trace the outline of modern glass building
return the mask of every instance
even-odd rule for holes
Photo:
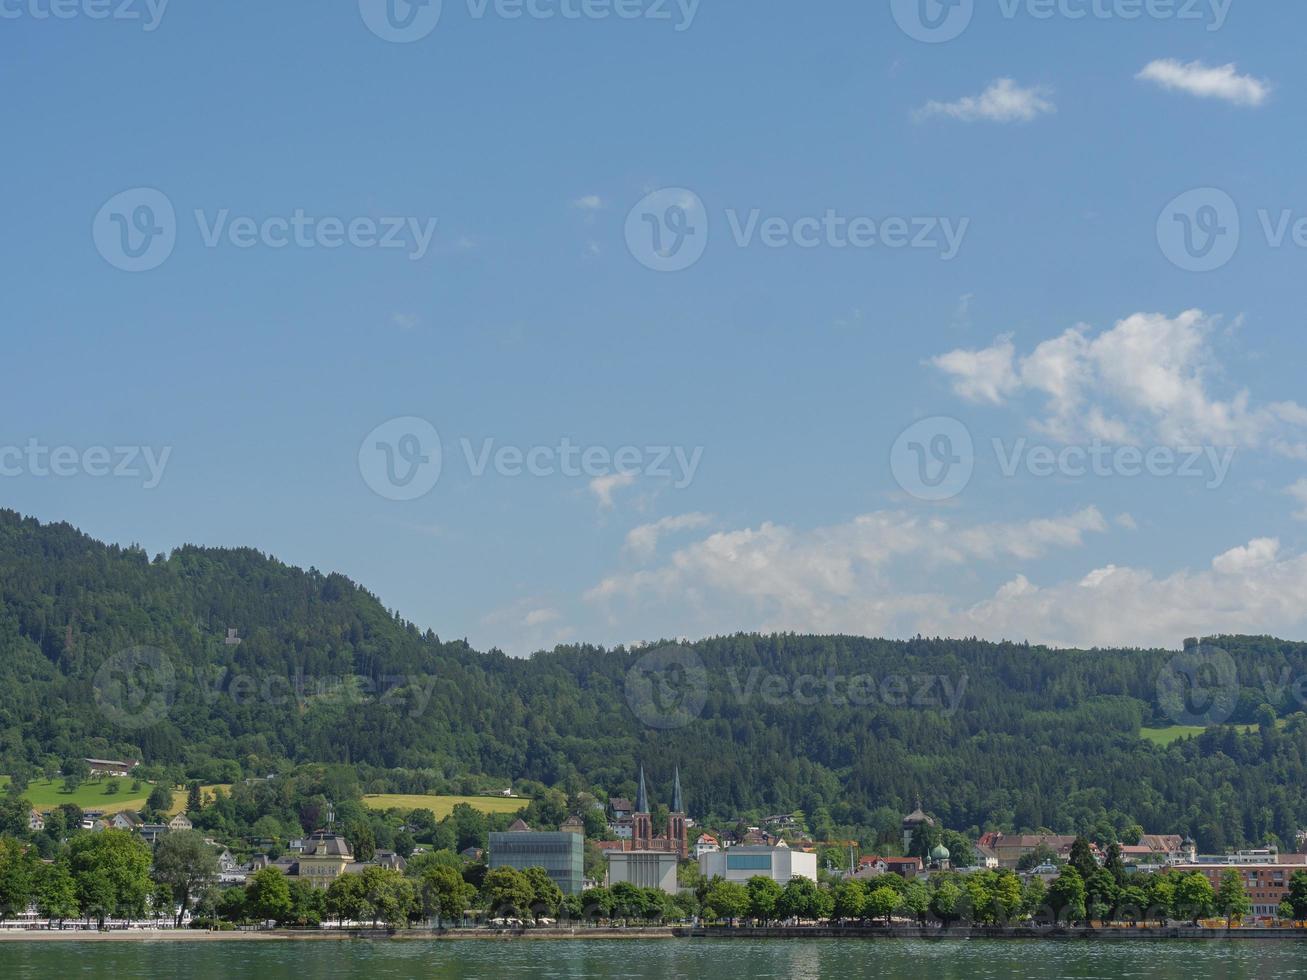
[[[568,832],[535,832],[527,830],[511,830],[503,833],[490,833],[489,838],[489,868],[508,867],[520,870],[536,867],[543,868],[565,895],[580,895],[583,889],[583,836]]]

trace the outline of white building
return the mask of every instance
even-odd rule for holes
[[[674,896],[678,891],[677,870],[679,857],[673,852],[643,851],[610,851],[609,855],[608,886],[624,882],[643,888],[656,888]]]
[[[706,854],[714,853],[721,850],[720,843],[717,838],[710,834],[703,834],[696,841],[694,847],[694,856],[696,860]]]
[[[804,877],[817,881],[817,855],[810,853],[792,850],[782,843],[776,847],[758,846],[739,846],[699,856],[700,869],[705,878],[720,877],[729,881],[744,883],[754,876],[769,877],[783,887],[792,877]]]

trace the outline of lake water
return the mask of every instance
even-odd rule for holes
[[[416,940],[391,942],[345,941],[229,942],[0,942],[0,979],[107,978],[295,978],[299,980],[410,978],[647,978],[651,980],[748,977],[754,980],[856,976],[940,980],[1006,980],[1013,977],[1055,980],[1148,978],[1152,980],[1307,978],[1307,945],[1294,942],[1189,942],[1123,943],[1080,941],[731,941],[713,940],[506,942],[437,942]]]

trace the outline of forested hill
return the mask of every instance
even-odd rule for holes
[[[667,803],[672,767],[679,764],[692,817],[803,810],[819,835],[889,832],[918,796],[951,828],[1080,830],[1100,821],[1194,835],[1205,849],[1261,842],[1273,833],[1286,845],[1307,821],[1307,722],[1293,682],[1307,675],[1307,646],[1268,638],[1224,637],[1213,640],[1237,667],[1237,678],[1222,679],[1219,660],[1200,663],[1207,687],[1231,683],[1231,699],[1189,706],[1229,723],[1161,747],[1142,737],[1140,729],[1174,724],[1177,705],[1159,702],[1159,683],[1193,667],[1174,651],[1122,650],[1071,651],[963,640],[886,641],[849,637],[735,635],[660,652],[568,646],[521,661],[420,632],[344,576],[296,569],[255,551],[183,547],[164,557],[102,544],[65,525],[46,525],[0,510],[0,770],[47,767],[70,756],[129,757],[205,780],[224,781],[297,762],[349,762],[370,785],[410,792],[441,790],[468,774],[537,781],[569,790],[632,794],[636,765],[644,764],[658,801]]]

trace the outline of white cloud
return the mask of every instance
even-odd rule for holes
[[[1183,636],[1241,632],[1292,635],[1307,627],[1307,554],[1286,554],[1277,538],[1259,538],[1215,556],[1207,566],[1159,575],[1147,569],[1110,564],[1041,587],[1029,574],[1016,574],[980,601],[941,586],[946,570],[969,572],[986,561],[1030,559],[1083,544],[1085,534],[1105,531],[1107,522],[1091,508],[1061,518],[967,528],[897,513],[868,514],[844,525],[807,531],[775,525],[716,534],[680,550],[659,568],[608,577],[587,594],[587,600],[608,607],[640,608],[680,627],[693,618],[701,631],[725,633],[742,628],[883,636],[933,635],[1023,641],[1066,647],[1119,646],[1177,647]],[[925,586],[916,587],[905,572],[913,565],[926,569]]]
[[[1302,509],[1298,510],[1293,513],[1293,517],[1298,520],[1307,521],[1307,477],[1298,479],[1293,485],[1285,489],[1285,493],[1297,500],[1302,505]]]
[[[856,622],[865,633],[884,633],[895,627],[902,612],[918,616],[929,610],[942,615],[941,599],[927,594],[903,593],[898,574],[907,558],[926,568],[962,569],[972,564],[1000,559],[1036,560],[1054,550],[1081,547],[1085,534],[1107,532],[1107,522],[1095,507],[1064,516],[1013,523],[994,523],[962,527],[939,518],[923,519],[904,512],[884,511],[862,515],[846,523],[806,531],[767,522],[756,528],[716,533],[678,550],[657,568],[608,576],[584,596],[591,602],[622,600],[636,602],[667,600],[679,610],[707,603],[723,617],[731,600],[745,603],[764,618],[763,629],[829,629]]]
[[[551,608],[539,608],[530,610],[523,618],[522,623],[525,627],[538,627],[561,619],[561,615],[558,611]]]
[[[636,478],[635,474],[631,472],[624,472],[599,476],[592,479],[589,484],[589,489],[599,502],[601,509],[608,510],[614,507],[613,495],[615,491],[634,485]]]
[[[416,314],[397,312],[392,315],[392,323],[399,328],[406,330],[411,330],[420,324],[421,320]]]
[[[1240,633],[1289,635],[1301,632],[1307,619],[1307,555],[1282,556],[1277,539],[1259,539],[1215,557],[1207,570],[1180,570],[1160,579],[1147,570],[1111,565],[1094,570],[1081,579],[1038,588],[1022,577],[999,589],[994,597],[925,625],[922,632],[960,636],[975,635],[991,639],[1022,639],[1059,646],[1162,646],[1174,648],[1183,636]]]
[[[932,364],[952,377],[955,391],[969,401],[1001,404],[1022,385],[1014,369],[1015,348],[1010,335],[999,337],[991,347],[980,350],[955,350],[932,360]]]
[[[916,111],[916,118],[920,120],[934,116],[943,116],[963,121],[1028,122],[1041,115],[1056,112],[1056,106],[1052,103],[1050,90],[1043,86],[1022,87],[1010,78],[999,78],[990,84],[980,95],[964,97],[952,102],[931,101]]]
[[[1184,63],[1174,59],[1159,59],[1148,64],[1136,77],[1141,80],[1152,81],[1171,91],[1180,91],[1200,97],[1220,99],[1237,105],[1256,107],[1261,105],[1269,98],[1271,87],[1268,82],[1246,75],[1239,75],[1235,63],[1211,68],[1200,61]]]
[[[625,550],[642,559],[648,559],[656,552],[659,539],[665,534],[704,527],[712,521],[711,515],[695,512],[681,515],[665,517],[655,522],[641,525],[628,532],[625,542]]]
[[[596,211],[603,208],[603,202],[601,196],[590,194],[577,199],[572,202],[573,207],[586,211]]]
[[[1211,380],[1221,375],[1221,366],[1208,341],[1220,320],[1193,309],[1172,318],[1161,314],[1135,313],[1095,336],[1088,326],[1078,326],[1036,346],[1030,354],[1019,357],[1010,336],[1000,336],[990,347],[979,350],[954,350],[929,361],[948,376],[956,393],[969,401],[999,405],[1026,391],[1045,397],[1045,415],[1034,423],[1037,429],[1064,442],[1090,437],[1118,443],[1154,439],[1171,446],[1202,444],[1223,447],[1269,447],[1285,456],[1295,453],[1294,429],[1307,421],[1307,409],[1293,402],[1276,402],[1260,408],[1252,407],[1249,391],[1239,390],[1223,400],[1209,392]]]

